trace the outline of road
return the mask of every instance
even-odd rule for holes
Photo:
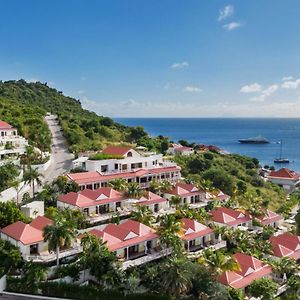
[[[43,183],[51,183],[54,179],[63,174],[70,171],[74,157],[68,150],[68,146],[66,141],[62,134],[61,128],[58,123],[55,115],[50,115],[45,117],[45,121],[46,121],[48,125],[52,135],[51,159],[51,164],[47,170],[44,173]]]

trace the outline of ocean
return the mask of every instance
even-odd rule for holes
[[[134,126],[143,126],[146,131],[151,135],[155,136],[159,135],[168,136],[171,140],[176,141],[182,139],[201,144],[215,145],[232,153],[236,153],[258,158],[262,165],[274,165],[273,161],[275,157],[278,157],[280,152],[280,142],[282,139],[282,156],[290,160],[290,164],[275,164],[276,169],[282,167],[287,167],[296,171],[300,172],[300,118],[294,119],[281,119],[269,118],[265,119],[257,118],[116,118],[115,120],[125,125]],[[240,144],[237,140],[261,135],[269,140],[270,144]]]

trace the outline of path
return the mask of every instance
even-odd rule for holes
[[[72,166],[72,161],[74,158],[73,154],[70,153],[68,149],[68,144],[63,136],[61,128],[59,125],[55,115],[49,115],[44,118],[48,125],[52,135],[51,159],[51,163],[48,169],[44,173],[43,183],[51,183],[54,179],[70,170]]]

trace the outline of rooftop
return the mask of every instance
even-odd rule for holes
[[[257,259],[249,255],[241,253],[237,253],[233,256],[240,266],[240,271],[228,271],[224,272],[220,277],[219,275],[218,281],[233,288],[243,288],[251,284],[251,282],[262,277],[272,273],[272,268],[268,265]]]
[[[273,254],[278,257],[289,257],[293,258],[297,260],[300,259],[300,236],[293,235],[289,233],[285,233],[280,235],[271,237],[270,240],[272,246]]]
[[[268,176],[270,178],[278,178],[287,179],[291,179],[295,180],[300,179],[300,174],[299,174],[294,171],[287,168],[282,168],[276,171],[271,171]]]
[[[237,225],[251,220],[249,213],[242,211],[236,210],[229,208],[224,207],[220,207],[216,209],[211,211],[213,221],[216,222],[225,224],[231,226]]]

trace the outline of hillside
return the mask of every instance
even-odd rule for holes
[[[257,159],[236,154],[224,155],[211,151],[187,156],[179,156],[175,157],[176,163],[182,167],[182,175],[201,184],[203,180],[212,184],[212,186],[220,189],[231,196],[236,196],[241,204],[245,205],[249,205],[249,200],[246,195],[250,193],[261,197],[266,204],[270,209],[277,210],[286,201],[286,196],[282,188],[276,185],[264,181],[258,174],[259,163]]]
[[[47,83],[28,83],[22,79],[18,81],[12,81],[0,82],[0,111],[2,119],[9,122],[18,128],[21,134],[28,138],[31,143],[40,147],[44,144],[44,148],[48,149],[50,145],[50,136],[43,118],[47,112],[57,114],[64,134],[70,146],[70,151],[76,153],[87,150],[98,150],[107,144],[123,142],[126,143],[138,143],[154,150],[164,151],[168,144],[167,139],[160,137],[156,139],[150,139],[147,133],[140,127],[127,127],[117,123],[108,117],[100,116],[93,112],[83,109],[79,100],[70,97],[64,96],[62,92],[48,86]]]

